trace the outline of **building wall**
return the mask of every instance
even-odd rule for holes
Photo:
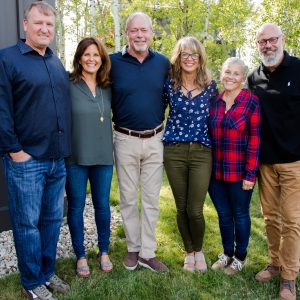
[[[31,0],[1,0],[0,19],[0,48],[8,47],[16,43],[19,38],[24,38],[23,21],[24,9],[28,3],[34,2]],[[3,169],[2,159],[0,157],[0,232],[6,230],[10,229],[11,224],[10,223],[8,210],[7,189],[5,183]],[[55,4],[55,0],[45,0],[54,7]],[[55,41],[50,47],[55,50]]]

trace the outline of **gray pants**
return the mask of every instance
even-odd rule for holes
[[[212,158],[211,149],[199,143],[176,143],[178,144],[166,145],[164,148],[164,161],[166,171],[175,200],[177,211],[177,224],[184,244],[185,250],[189,253],[193,251],[201,251],[203,240],[205,229],[205,220],[203,214],[203,207],[209,184],[211,174],[212,162]]]

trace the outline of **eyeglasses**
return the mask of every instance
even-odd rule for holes
[[[190,57],[193,59],[191,60],[195,60],[199,59],[199,54],[197,53],[192,53],[192,54],[184,52],[181,52],[181,58],[185,60],[186,60]]]
[[[280,34],[278,37],[272,37],[268,39],[263,39],[256,42],[261,46],[263,46],[267,45],[267,41],[268,42],[272,45],[276,44],[278,40],[281,36]]]

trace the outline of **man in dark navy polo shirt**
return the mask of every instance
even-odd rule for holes
[[[280,274],[281,278],[280,293],[280,299],[291,300],[296,300],[296,293],[295,284],[300,266],[299,262],[300,254],[300,122],[300,58],[290,56],[284,49],[285,38],[280,28],[275,23],[267,23],[258,30],[256,40],[258,49],[263,63],[248,76],[249,87],[261,100],[262,113],[260,171],[259,182],[259,190],[263,213],[265,220],[269,252],[269,263],[266,268],[259,272],[255,279],[261,282],[267,281]]]
[[[164,107],[162,99],[163,85],[169,69],[169,62],[167,58],[148,48],[153,36],[151,19],[145,13],[137,12],[128,17],[126,24],[126,34],[128,45],[120,52],[111,55],[112,70],[111,75],[113,81],[112,88],[112,101],[114,130],[114,144],[116,167],[120,190],[120,206],[126,237],[128,251],[124,261],[125,269],[134,270],[138,264],[151,270],[165,272],[169,269],[155,257],[156,237],[155,233],[159,210],[158,202],[163,173],[163,146],[161,141],[163,128],[162,124],[164,117]],[[139,185],[141,193],[141,216],[138,212],[138,195]]]
[[[69,286],[55,275],[54,270],[58,237],[63,214],[64,189],[66,172],[63,158],[70,155],[70,117],[69,82],[67,73],[58,58],[48,47],[54,36],[55,18],[55,10],[50,5],[43,1],[32,2],[25,10],[24,21],[24,30],[26,34],[26,40],[19,40],[16,46],[0,50],[0,151],[4,161],[4,167],[8,190],[9,206],[19,269],[24,292],[28,299],[57,299],[49,290],[53,291],[65,292],[69,291]]]

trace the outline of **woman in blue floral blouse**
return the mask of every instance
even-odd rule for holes
[[[205,272],[207,268],[202,248],[205,226],[205,222],[203,214],[203,207],[208,188],[211,173],[212,163],[211,142],[208,131],[209,103],[217,94],[216,82],[211,79],[207,66],[207,59],[203,45],[195,37],[184,37],[177,42],[172,54],[170,78],[166,83],[164,89],[164,98],[169,108],[169,114],[163,139],[164,145],[164,159],[166,171],[175,200],[177,211],[177,223],[183,241],[186,254],[184,261],[184,270]]]

